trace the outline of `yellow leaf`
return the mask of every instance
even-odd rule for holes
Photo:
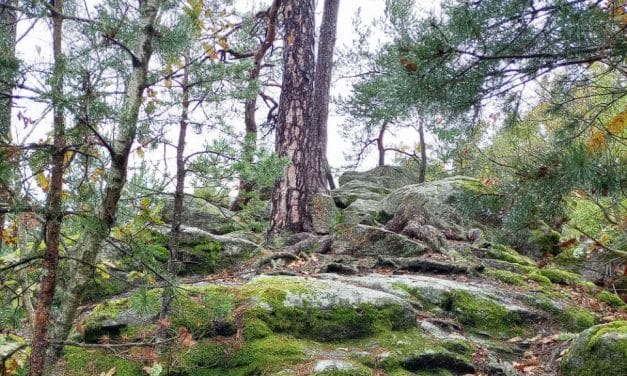
[[[140,204],[140,208],[143,209],[148,209],[151,203],[149,198],[145,197],[141,199]]]
[[[99,263],[97,266],[96,270],[99,275],[105,280],[108,280],[110,277],[110,275],[107,270],[107,265],[103,263]]]
[[[74,151],[69,150],[65,152],[64,157],[64,162],[62,162],[66,165],[71,161],[74,155]]]
[[[604,149],[606,145],[606,139],[605,134],[601,131],[597,130],[592,134],[587,142],[587,148],[589,152],[594,153],[598,152]]]
[[[172,80],[168,78],[166,80],[165,78],[164,84],[166,88],[171,89],[172,87]]]
[[[607,124],[606,128],[609,133],[613,135],[621,135],[627,126],[627,112],[621,112],[611,119]]]
[[[48,192],[49,188],[49,178],[42,172],[40,172],[34,176],[38,185],[44,192]]]
[[[137,148],[136,152],[140,157],[144,157],[145,153],[143,149],[140,147],[138,148]]]

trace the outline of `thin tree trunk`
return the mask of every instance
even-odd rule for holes
[[[386,149],[384,145],[384,138],[387,127],[387,121],[385,121],[381,126],[379,134],[377,139],[378,157],[379,158],[378,162],[378,166],[384,166],[385,164],[385,155]]]
[[[249,85],[256,85],[260,75],[264,57],[274,42],[276,37],[276,26],[277,16],[281,1],[279,0],[274,0],[269,10],[266,15],[266,32],[264,40],[255,53],[253,57],[253,67],[250,72],[249,77]],[[243,159],[248,163],[253,163],[256,150],[257,138],[257,126],[255,117],[257,104],[257,95],[245,101],[245,129],[246,133],[244,142]],[[249,201],[248,195],[252,192],[255,186],[254,182],[242,178],[240,182],[238,195],[231,205],[230,209],[234,211],[241,210],[244,205]]]
[[[179,270],[179,246],[181,235],[181,229],[184,200],[184,193],[186,173],[185,158],[185,154],[186,135],[188,126],[189,102],[189,71],[186,58],[186,64],[183,73],[182,92],[182,110],[180,122],[177,148],[176,153],[176,185],[174,195],[174,204],[169,244],[169,257],[167,267],[169,275],[173,276],[177,274]],[[162,298],[161,310],[159,315],[160,319],[165,319],[169,312],[174,292],[172,286],[166,286]]]
[[[156,19],[160,4],[160,0],[141,0],[140,7],[139,34],[133,49],[132,68],[120,116],[118,133],[112,146],[111,155],[111,165],[105,177],[106,186],[100,206],[95,216],[90,219],[90,225],[85,228],[81,243],[77,245],[79,261],[69,261],[68,269],[73,271],[72,276],[66,280],[63,290],[63,296],[59,308],[59,318],[53,324],[51,337],[57,342],[61,342],[66,339],[69,333],[84,290],[93,275],[95,262],[104,241],[108,236],[112,227],[115,223],[115,218],[121,194],[126,182],[127,168],[130,150],[136,136],[138,115],[143,101],[143,93],[146,86],[149,61],[152,54],[152,43]],[[61,356],[62,346],[57,344],[53,351],[49,351],[47,359],[49,365],[54,362]]]
[[[65,63],[62,50],[62,37],[64,0],[55,0],[52,18],[52,30],[54,67],[52,85],[52,99],[54,136],[53,145],[52,167],[45,218],[46,234],[46,248],[43,259],[43,265],[44,275],[41,282],[39,297],[36,308],[33,329],[30,360],[30,376],[44,376],[46,353],[49,345],[48,334],[52,304],[55,293],[59,260],[59,247],[63,214],[62,199],[65,148],[65,124],[63,103],[62,105]]]
[[[12,158],[5,153],[6,147],[10,142],[11,138],[11,124],[12,92],[14,88],[14,73],[17,62],[15,58],[16,30],[16,12],[12,9],[2,7],[2,5],[7,5],[13,7],[17,7],[17,0],[0,0],[0,33],[3,37],[3,43],[0,43],[0,48],[5,57],[1,60],[4,67],[0,68],[0,106],[3,110],[0,111],[0,167],[4,168],[9,167]],[[10,206],[11,197],[9,188],[10,184],[9,180],[0,179],[0,207],[6,207]],[[5,213],[0,213],[0,235],[4,231]],[[3,238],[0,236],[0,252],[2,250],[3,242]]]
[[[318,130],[312,120],[315,60],[314,55],[315,32],[314,1],[286,0],[283,7],[283,17],[285,25],[284,44],[284,69],[276,135],[276,151],[279,156],[287,158],[290,162],[283,177],[275,185],[272,196],[272,207],[270,233],[276,233],[283,230],[298,232],[313,231],[312,226],[309,201],[313,193],[326,191],[321,151],[318,138]]]
[[[418,128],[419,136],[420,147],[421,159],[420,167],[419,176],[418,182],[421,183],[425,182],[426,170],[427,164],[427,160],[426,147],[424,133],[423,122],[421,121]]]
[[[334,187],[334,181],[326,173],[330,169],[326,155],[327,151],[327,128],[329,109],[329,96],[332,77],[334,46],[335,48],[337,29],[337,22],[339,10],[339,0],[325,0],[322,21],[320,28],[320,35],[318,43],[318,51],[315,70],[315,82],[313,112],[314,122],[318,129],[318,145],[321,150],[320,170],[325,172],[325,178],[332,190]]]

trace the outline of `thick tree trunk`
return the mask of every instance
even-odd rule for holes
[[[427,162],[426,145],[425,141],[424,130],[422,121],[421,121],[418,128],[419,136],[420,148],[421,158],[419,176],[419,183],[425,182]]]
[[[179,129],[178,142],[176,152],[176,185],[174,195],[174,204],[169,245],[169,256],[167,268],[169,275],[174,276],[180,271],[179,258],[179,246],[181,235],[181,229],[184,200],[184,191],[186,174],[185,153],[186,136],[188,125],[189,103],[189,71],[186,59],[183,75],[182,89],[183,93],[182,98],[182,109]],[[160,319],[165,319],[169,312],[174,292],[171,286],[166,286],[162,298],[161,310],[159,315]]]
[[[311,231],[312,227],[309,203],[310,198],[313,193],[325,191],[323,162],[318,137],[318,130],[313,118],[314,64],[315,64],[314,51],[315,34],[314,0],[301,1],[288,0],[284,1],[283,12],[285,26],[284,45],[284,69],[276,135],[276,151],[279,156],[288,158],[290,162],[283,177],[275,185],[272,196],[271,233],[287,230],[296,232]]]
[[[44,275],[41,282],[39,297],[36,308],[33,327],[29,376],[44,376],[46,353],[49,346],[48,333],[52,304],[55,293],[59,260],[59,248],[63,215],[62,198],[65,148],[65,124],[63,102],[63,91],[65,63],[62,50],[62,37],[64,0],[55,0],[54,5],[55,11],[52,15],[53,34],[52,32],[54,66],[51,95],[53,112],[54,152],[52,158],[52,168],[47,201],[46,216],[46,248],[43,259],[43,265]]]
[[[72,326],[76,311],[79,305],[83,291],[93,275],[96,258],[101,249],[102,243],[108,236],[111,229],[114,224],[119,200],[126,181],[129,154],[136,135],[139,111],[143,101],[143,93],[146,86],[148,67],[152,52],[152,42],[154,35],[155,23],[160,4],[160,0],[141,0],[140,5],[139,34],[133,49],[132,68],[120,116],[118,130],[111,151],[111,165],[105,177],[106,186],[100,206],[95,216],[90,219],[90,225],[86,227],[80,243],[77,247],[77,256],[81,261],[69,261],[68,269],[73,271],[71,277],[64,281],[58,317],[51,329],[51,336],[57,344],[53,351],[49,351],[47,360],[51,365],[61,354],[62,346],[58,344],[66,339]]]
[[[313,112],[314,122],[317,126],[318,130],[318,145],[321,150],[320,171],[325,171],[326,180],[332,190],[334,187],[333,179],[326,176],[326,171],[330,169],[326,156],[327,150],[327,128],[329,108],[329,96],[332,77],[334,46],[335,48],[337,29],[337,21],[339,10],[339,0],[325,0],[322,21],[320,28],[320,34],[318,44],[318,51],[315,70],[315,82]]]
[[[384,143],[384,138],[387,127],[387,122],[383,122],[380,129],[379,134],[376,141],[377,145],[378,153],[378,165],[380,166],[384,166],[385,164],[385,155],[386,149]]]
[[[250,85],[256,85],[260,75],[264,57],[274,42],[276,37],[276,26],[277,16],[281,0],[274,0],[269,10],[266,15],[266,32],[264,40],[256,51],[253,57],[253,65],[249,77]],[[257,94],[252,98],[248,99],[245,103],[245,138],[243,154],[243,159],[248,163],[253,163],[256,150],[257,136],[257,124],[255,119],[257,103]],[[230,209],[234,211],[241,210],[244,205],[249,201],[248,195],[252,192],[255,186],[254,182],[242,178],[240,182],[238,195],[231,205]]]
[[[6,4],[11,7],[17,7],[17,0],[0,0],[0,50],[3,56],[0,60],[3,66],[0,69],[0,110],[0,143],[0,168],[9,168],[11,159],[5,152],[7,150],[4,146],[9,144],[11,139],[11,124],[12,92],[14,88],[14,77],[16,60],[15,59],[16,29],[16,12],[12,9],[2,7]],[[11,197],[10,196],[9,181],[0,178],[0,208],[6,207],[10,206]],[[4,228],[5,218],[5,213],[0,213],[0,235],[1,235]],[[2,250],[3,243],[2,236],[0,236],[0,251]]]

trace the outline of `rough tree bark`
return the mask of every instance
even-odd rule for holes
[[[152,43],[155,32],[155,24],[160,4],[160,0],[140,0],[139,5],[139,34],[132,49],[132,67],[120,115],[118,131],[111,147],[111,165],[105,176],[106,185],[100,206],[85,231],[80,242],[77,246],[77,256],[81,260],[69,261],[68,269],[73,271],[72,276],[64,281],[57,320],[52,323],[51,336],[55,343],[53,350],[48,352],[47,365],[52,365],[61,355],[62,347],[60,343],[66,339],[72,325],[83,291],[92,277],[96,258],[115,221],[119,200],[126,181],[128,161],[131,147],[136,136],[138,115],[143,101],[142,97],[147,81],[148,66],[152,53]]]
[[[12,100],[12,92],[14,88],[13,70],[15,62],[16,24],[17,20],[16,16],[15,7],[17,7],[17,0],[0,0],[0,42],[0,61],[4,65],[0,70],[0,113],[0,166],[7,167],[11,159],[5,152],[6,148],[4,146],[10,144],[11,134],[11,110],[13,105]],[[7,208],[10,204],[10,196],[9,181],[5,179],[0,178],[0,208]],[[5,216],[4,212],[0,212],[0,250],[2,249],[3,243],[2,232],[4,228]]]
[[[63,91],[65,63],[62,50],[62,37],[64,0],[56,0],[53,5],[55,12],[52,12],[52,30],[54,66],[51,93],[54,135],[53,145],[52,166],[45,216],[46,235],[45,239],[46,247],[44,254],[42,267],[44,271],[34,318],[30,360],[29,376],[39,376],[44,375],[46,352],[49,346],[48,335],[52,305],[57,281],[57,275],[59,260],[59,249],[63,212],[62,199],[65,147],[65,123],[63,103]]]
[[[425,181],[427,161],[426,146],[424,133],[424,129],[422,119],[418,127],[421,158],[418,183],[424,183]]]
[[[272,207],[270,231],[276,233],[282,230],[288,230],[296,232],[312,231],[309,200],[313,193],[326,191],[324,180],[323,158],[319,144],[318,130],[313,118],[313,100],[315,59],[314,55],[315,29],[314,0],[301,1],[288,0],[283,2],[284,34],[284,68],[276,134],[276,151],[279,156],[288,158],[290,162],[283,177],[275,184],[272,196]]]
[[[334,49],[336,41],[337,27],[337,21],[339,10],[339,0],[325,0],[322,21],[320,28],[320,34],[318,44],[318,51],[315,70],[313,115],[314,121],[318,129],[318,145],[321,149],[320,170],[325,172],[325,177],[331,189],[335,187],[326,156],[327,148],[327,128],[329,108],[329,101],[330,87],[332,78],[333,58]]]
[[[276,26],[277,16],[281,2],[280,0],[274,0],[270,8],[266,13],[266,29],[265,38],[253,55],[253,67],[250,72],[249,77],[250,85],[256,85],[261,73],[263,59],[268,51],[275,41],[277,25]],[[245,138],[243,154],[243,159],[249,163],[253,163],[256,150],[257,136],[257,125],[255,117],[257,106],[257,95],[245,101]],[[254,182],[241,178],[238,195],[231,205],[230,210],[236,211],[240,210],[249,200],[248,194],[254,190]]]
[[[179,249],[181,234],[181,229],[184,200],[184,193],[186,173],[185,156],[186,132],[187,134],[189,107],[190,104],[189,95],[190,88],[189,83],[189,73],[188,62],[186,58],[184,71],[183,72],[182,91],[182,109],[179,128],[178,142],[176,152],[176,185],[174,195],[174,204],[170,235],[170,239],[168,243],[169,255],[167,266],[168,273],[173,276],[178,274],[180,268],[179,261]],[[173,297],[173,291],[171,286],[166,286],[162,298],[162,303],[159,318],[164,320],[170,311],[170,307]]]

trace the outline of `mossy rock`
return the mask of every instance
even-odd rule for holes
[[[266,338],[245,342],[242,346],[235,343],[218,342],[210,339],[203,339],[194,346],[178,355],[182,358],[182,364],[175,370],[177,375],[192,376],[198,375],[203,376],[245,376],[264,375],[279,371],[289,366],[301,363],[306,360],[304,349],[312,344],[284,335],[274,335]]]
[[[517,286],[522,286],[526,284],[524,278],[520,275],[516,273],[511,272],[502,270],[487,270],[484,274],[488,277],[492,278],[499,281]]]
[[[543,276],[549,279],[553,283],[575,286],[576,285],[583,285],[584,281],[580,275],[565,270],[554,268],[544,268],[542,269],[538,269],[538,273]]]
[[[627,321],[616,321],[616,322],[592,327],[580,334],[570,347],[568,351],[564,356],[561,362],[560,372],[564,376],[595,376],[599,375],[608,376],[622,376],[627,374]]]
[[[504,338],[523,333],[524,329],[525,318],[519,313],[506,309],[503,305],[487,299],[474,295],[467,291],[456,290],[449,293],[449,300],[444,307],[449,311],[464,325],[472,329],[482,331],[486,331],[496,338]]]
[[[246,311],[244,334],[250,338],[267,336],[269,330],[275,333],[289,333],[301,338],[309,338],[321,341],[335,341],[356,338],[362,338],[382,331],[402,330],[415,325],[415,312],[408,303],[394,295],[342,283],[294,277],[262,277],[254,280],[242,288],[242,292],[252,300],[255,307]]]
[[[520,265],[529,266],[536,266],[535,262],[529,258],[520,254],[513,249],[507,246],[500,244],[495,244],[490,247],[486,252],[486,257],[499,260],[505,261],[516,264]]]
[[[624,301],[617,295],[609,291],[605,290],[604,290],[597,295],[597,297],[600,301],[604,302],[612,307],[618,308],[621,307],[625,307],[626,305]]]

